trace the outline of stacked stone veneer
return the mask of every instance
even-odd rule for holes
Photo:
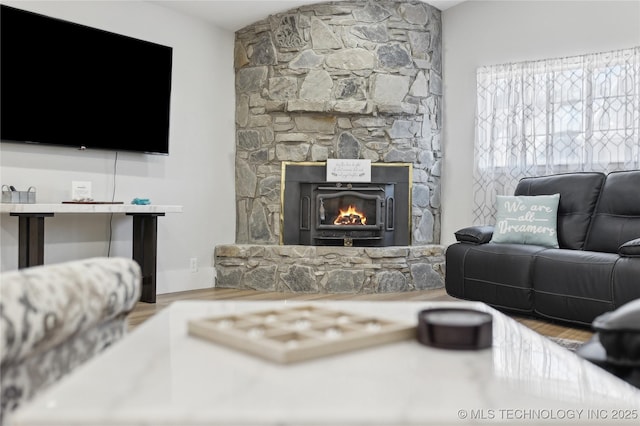
[[[280,221],[281,165],[283,161],[323,161],[329,158],[360,158],[380,162],[413,163],[412,224],[412,245],[436,244],[440,241],[441,79],[441,28],[440,11],[424,3],[397,1],[343,1],[309,5],[267,18],[236,32],[235,48],[236,88],[236,158],[237,244],[277,244],[280,239]]]
[[[421,290],[443,287],[443,267],[444,259],[443,248],[437,245],[423,246],[373,248],[299,246],[293,245],[225,245],[216,247],[215,252],[217,275],[216,287],[251,289],[269,291],[308,293],[379,293]]]
[[[440,11],[422,2],[353,0],[309,5],[266,18],[237,32],[235,44],[236,92],[236,186],[237,216],[236,244],[215,247],[216,286],[262,290],[322,293],[373,293],[417,290],[442,287],[444,283],[444,256],[440,241],[441,83],[441,28]],[[407,247],[361,248],[297,246],[280,245],[281,175],[283,162],[321,162],[330,158],[369,159],[375,163],[413,163],[411,222],[412,245]]]

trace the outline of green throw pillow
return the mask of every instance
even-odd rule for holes
[[[560,195],[555,193],[554,195],[525,196],[497,196],[497,210],[496,223],[491,242],[496,243],[512,243],[527,244],[558,248],[557,229],[557,213]]]

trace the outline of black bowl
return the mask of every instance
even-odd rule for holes
[[[418,315],[418,324],[417,337],[420,342],[428,346],[446,349],[463,350],[475,350],[488,348],[492,346],[492,315],[488,313],[471,309],[461,308],[437,308],[422,310]]]

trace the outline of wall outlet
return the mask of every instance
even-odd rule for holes
[[[194,273],[198,272],[198,259],[194,257],[195,258],[190,258],[190,270],[193,274]]]

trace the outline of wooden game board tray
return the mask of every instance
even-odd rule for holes
[[[416,336],[416,326],[375,317],[315,306],[298,306],[279,309],[265,310],[243,314],[212,317],[188,321],[189,334],[279,363],[286,364],[412,338]]]

